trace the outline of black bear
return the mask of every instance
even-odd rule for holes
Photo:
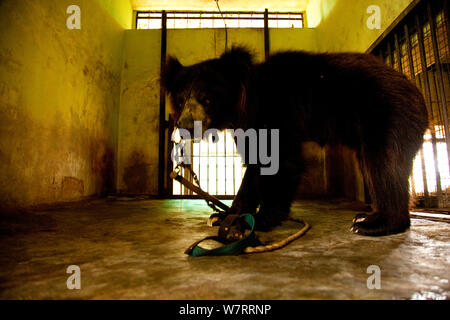
[[[178,127],[192,129],[194,120],[202,120],[205,127],[218,129],[257,128],[279,129],[279,169],[276,175],[261,175],[259,170],[260,164],[249,164],[240,188],[229,213],[255,213],[256,227],[260,230],[268,230],[278,225],[287,217],[304,169],[304,161],[301,155],[301,142],[314,141],[322,145],[345,145],[356,151],[362,173],[372,201],[373,212],[358,214],[353,221],[352,232],[364,235],[377,236],[403,232],[409,228],[409,184],[408,179],[412,169],[413,158],[421,146],[424,133],[428,126],[428,117],[425,102],[419,90],[404,75],[385,65],[374,55],[355,53],[325,53],[315,54],[302,51],[289,51],[276,53],[263,63],[254,63],[251,53],[243,47],[233,47],[220,57],[189,66],[182,66],[176,58],[169,57],[162,79],[162,84],[170,95]]]

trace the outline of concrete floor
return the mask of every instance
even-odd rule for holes
[[[403,234],[378,238],[363,237],[350,233],[351,222],[356,212],[349,204],[341,201],[297,201],[293,207],[292,215],[306,219],[313,227],[305,236],[281,250],[261,254],[224,257],[189,258],[183,252],[193,241],[216,232],[216,228],[208,228],[205,221],[212,211],[201,200],[148,200],[134,201],[98,200],[72,208],[4,216],[0,228],[0,298],[5,299],[272,299],[388,299],[441,298],[450,296],[450,223],[413,219],[411,230]],[[66,286],[67,275],[66,268],[70,265],[78,265],[81,269],[81,290],[68,290]],[[298,224],[287,222],[270,234],[260,234],[261,239],[267,241],[276,240],[296,231]],[[366,282],[370,275],[366,271],[371,264],[381,267],[381,290],[368,290]]]

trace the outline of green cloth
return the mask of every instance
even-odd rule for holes
[[[261,243],[254,232],[255,221],[254,218],[251,214],[244,214],[239,217],[245,219],[249,226],[250,226],[251,230],[250,234],[244,238],[227,245],[217,248],[208,250],[199,246],[200,243],[206,240],[214,240],[222,243],[218,237],[208,237],[196,242],[187,249],[185,253],[193,257],[207,256],[208,255],[213,256],[217,256],[238,255],[244,252],[244,251],[248,246],[255,247],[261,245]]]

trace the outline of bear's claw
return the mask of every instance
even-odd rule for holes
[[[370,236],[381,236],[399,233],[405,231],[409,228],[410,224],[409,219],[404,219],[395,223],[389,220],[383,215],[377,212],[367,214],[357,214],[353,220],[353,225],[350,230],[354,233],[361,235]]]

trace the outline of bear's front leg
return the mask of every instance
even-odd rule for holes
[[[256,223],[255,228],[259,231],[269,231],[282,223],[289,216],[291,204],[296,193],[300,181],[303,159],[298,158],[290,162],[286,161],[281,167],[280,170],[276,175],[260,177],[260,187],[261,203],[260,208],[255,217]]]
[[[216,213],[210,216],[208,221],[208,225],[213,226],[218,226],[228,215],[233,214],[242,214],[246,213],[251,214],[255,214],[260,201],[258,200],[260,199],[258,194],[259,186],[259,168],[255,165],[248,165],[239,189],[237,195],[233,201],[232,205],[226,212]]]
[[[257,165],[248,165],[241,184],[237,194],[234,200],[230,209],[226,214],[243,214],[245,213],[254,214],[259,204],[259,169]]]

